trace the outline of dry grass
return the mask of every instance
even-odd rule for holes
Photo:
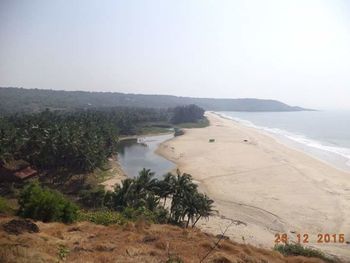
[[[27,233],[16,236],[7,234],[0,228],[0,256],[1,262],[39,262],[60,262],[60,248],[64,247],[66,262],[100,262],[105,263],[126,262],[166,262],[169,257],[179,257],[185,262],[193,262],[198,263],[203,256],[210,250],[217,239],[213,236],[201,232],[195,229],[185,230],[171,225],[149,225],[141,221],[134,224],[130,223],[123,226],[101,226],[86,222],[77,223],[72,225],[66,225],[58,223],[37,223],[40,229],[40,233],[32,234]],[[255,262],[259,263],[270,262],[287,262],[291,263],[316,262],[322,262],[321,260],[301,257],[285,257],[275,251],[266,250],[247,245],[239,244],[225,239],[208,257],[205,262],[219,262],[223,263],[246,262]],[[11,218],[0,218],[0,224],[7,222]]]

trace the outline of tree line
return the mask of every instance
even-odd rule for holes
[[[225,99],[203,98],[180,97],[165,95],[155,95],[129,94],[113,92],[97,92],[75,91],[52,90],[34,89],[28,89],[9,87],[10,88],[0,87],[0,114],[11,114],[17,112],[36,112],[45,110],[47,108],[54,110],[70,110],[79,108],[83,108],[87,109],[95,107],[114,107],[118,106],[127,107],[154,108],[160,108],[164,109],[171,108],[181,105],[195,104],[207,110],[218,111],[295,111],[306,110],[299,107],[292,107],[281,102],[273,100],[245,99]]]
[[[171,120],[171,122],[175,124],[192,122],[196,122],[204,117],[204,109],[201,108],[196,105],[192,104],[189,105],[174,107],[173,112],[173,114]]]
[[[171,173],[166,174],[162,179],[156,179],[153,172],[148,169],[142,169],[136,178],[128,178],[123,181],[121,185],[116,185],[114,192],[106,191],[102,188],[95,191],[87,192],[79,197],[80,203],[89,209],[98,212],[102,212],[98,215],[110,217],[110,211],[117,212],[125,218],[131,220],[141,217],[150,219],[157,223],[169,223],[179,225],[186,227],[190,226],[194,227],[200,218],[207,218],[213,214],[213,200],[204,194],[199,192],[197,185],[193,183],[191,175],[177,171],[175,175]],[[18,215],[48,222],[52,221],[73,222],[78,219],[78,206],[70,201],[61,194],[57,192],[42,187],[37,183],[30,183],[22,191],[19,200],[20,210],[19,208]],[[108,222],[108,217],[102,221]]]
[[[152,212],[159,213],[166,217],[168,223],[179,224],[186,220],[185,226],[188,227],[191,221],[193,228],[200,218],[208,218],[213,212],[213,201],[204,194],[200,193],[197,185],[193,183],[191,175],[177,171],[176,175],[169,173],[164,176],[161,180],[154,178],[154,173],[148,169],[144,169],[139,172],[139,176],[133,179],[129,178],[124,180],[121,185],[117,185],[112,197],[112,208],[118,211],[122,211],[127,208],[135,208],[133,209],[145,208]],[[170,204],[166,203],[167,198],[171,198]]]
[[[168,123],[172,121],[173,123],[195,121],[203,117],[204,110],[194,105],[190,105],[166,110],[146,108],[125,108],[121,107],[111,108],[99,108],[86,110],[64,111],[52,111],[48,110],[34,114],[17,114],[0,117],[0,165],[12,160],[24,160],[40,170],[57,170],[61,169],[72,172],[89,172],[103,165],[109,156],[115,154],[120,136],[136,134],[139,126],[143,123],[157,122]]]
[[[87,172],[101,166],[107,159],[110,155],[115,154],[119,136],[135,134],[138,123],[153,121],[166,121],[168,118],[168,113],[160,110],[152,109],[120,108],[84,110],[70,112],[60,112],[46,111],[36,114],[18,114],[0,118],[0,164],[12,160],[25,160],[39,169],[48,170],[64,169],[77,172]]]

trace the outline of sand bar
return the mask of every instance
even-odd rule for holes
[[[111,167],[110,171],[109,171],[113,176],[107,180],[101,183],[105,188],[105,190],[110,191],[114,191],[114,189],[117,184],[119,185],[121,184],[123,180],[127,178],[127,176],[120,165],[116,156],[113,156],[115,157],[109,159],[109,164]]]
[[[158,152],[166,158],[176,163],[181,171],[192,174],[195,180],[199,182],[200,188],[214,200],[220,214],[207,221],[202,221],[200,227],[204,230],[218,235],[229,223],[234,222],[226,234],[235,241],[248,243],[264,247],[274,247],[275,233],[287,233],[292,240],[297,233],[309,235],[309,245],[339,256],[350,262],[350,244],[317,244],[317,234],[344,234],[347,241],[350,241],[350,174],[337,169],[302,152],[290,148],[280,143],[273,138],[255,129],[244,126],[234,121],[225,119],[213,113],[205,113],[211,123],[209,127],[197,129],[187,129],[184,135],[165,142],[160,145]],[[216,139],[211,144],[208,139]]]

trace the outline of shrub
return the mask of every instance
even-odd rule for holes
[[[0,197],[0,213],[8,213],[11,209],[6,200],[7,199],[3,199],[5,198]]]
[[[166,263],[184,263],[184,262],[180,257],[176,256],[171,256],[167,259]]]
[[[152,211],[144,207],[134,208],[130,207],[126,207],[121,213],[123,217],[127,220],[136,221],[140,219],[143,219],[150,222],[155,223],[166,223],[168,220],[168,212],[165,208],[159,207]]]
[[[174,136],[179,136],[184,135],[184,131],[183,130],[178,128],[174,128]]]
[[[65,246],[61,244],[61,246],[60,244],[58,248],[58,252],[57,254],[60,260],[65,261],[67,256],[69,253],[70,252],[68,248]]]
[[[155,223],[166,223],[168,218],[168,211],[163,208],[158,208],[154,211],[151,211],[143,207],[136,208],[128,207],[121,212],[119,212],[108,210],[103,210],[91,211],[80,210],[78,213],[78,221],[88,221],[97,224],[103,225],[107,225],[116,224],[121,225],[129,221],[138,221],[139,219],[143,219],[150,222]]]
[[[326,256],[325,254],[318,250],[310,248],[304,247],[302,245],[298,244],[287,244],[283,245],[277,245],[274,247],[274,251],[275,250],[286,256],[299,256],[310,257],[319,258],[327,262],[337,262],[337,261]]]
[[[84,211],[80,210],[78,214],[78,220],[81,221],[88,221],[96,224],[105,225],[118,224],[120,225],[125,223],[126,221],[122,215],[120,213],[112,211]]]
[[[82,204],[86,207],[93,208],[102,208],[104,205],[104,201],[106,193],[106,191],[105,190],[101,188],[97,188],[97,189],[88,190],[84,190],[79,193],[80,200]]]
[[[74,222],[77,218],[77,213],[78,207],[73,203],[67,199],[60,193],[46,188],[42,188],[38,183],[32,183],[26,186],[25,186],[20,195],[19,202],[20,208],[18,214],[23,217],[30,218],[47,222],[57,221],[61,222],[68,223]]]

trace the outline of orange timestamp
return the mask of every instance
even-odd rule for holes
[[[305,233],[301,234],[299,233],[294,235],[293,241],[297,242],[298,243],[308,243],[310,242],[315,243],[339,243],[339,244],[343,243],[347,243],[345,239],[345,235],[343,234],[324,234],[320,233],[316,234],[309,234]],[[285,233],[278,233],[276,234],[275,235],[275,244],[287,244],[291,238],[292,237]]]

